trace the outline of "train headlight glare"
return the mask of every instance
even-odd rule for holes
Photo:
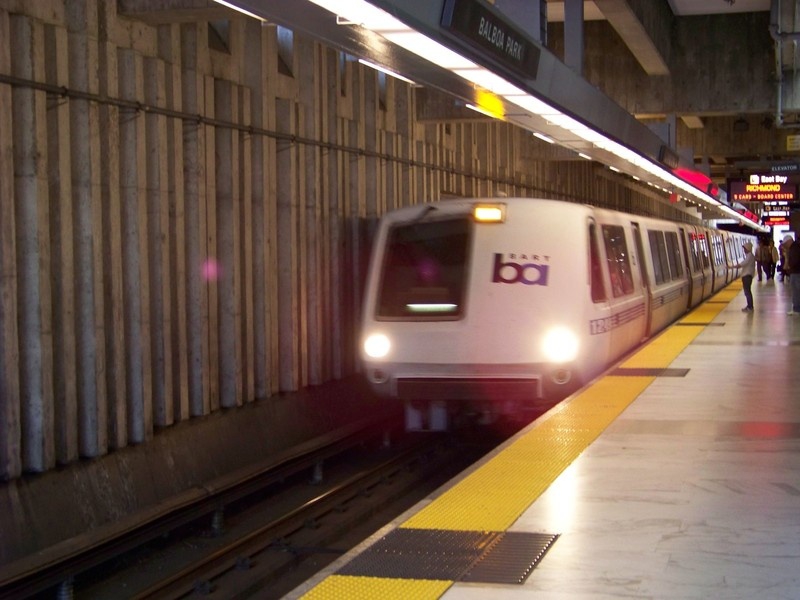
[[[365,354],[372,358],[384,358],[388,353],[391,346],[389,339],[385,334],[372,334],[365,339],[363,346]]]
[[[542,349],[549,360],[558,363],[562,363],[572,361],[577,357],[579,343],[577,336],[569,329],[565,327],[555,327],[548,332],[544,337]]]

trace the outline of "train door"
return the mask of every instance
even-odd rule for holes
[[[710,246],[708,242],[709,230],[705,229],[698,229],[697,235],[692,241],[696,252],[700,260],[700,266],[703,273],[703,288],[702,299],[710,297],[713,292],[714,279],[713,270],[713,263],[709,253]]]
[[[633,259],[638,262],[638,266],[640,275],[644,302],[645,316],[646,314],[644,337],[649,337],[651,333],[651,321],[650,317],[651,311],[651,300],[652,296],[646,266],[645,255],[640,226],[638,222],[631,222],[637,257]]]
[[[706,294],[707,278],[707,273],[703,266],[699,240],[702,239],[702,235],[696,228],[691,228],[687,230],[682,227],[680,228],[681,238],[681,243],[683,248],[690,286],[688,308],[690,309],[700,303]]]
[[[608,283],[608,304],[610,308],[610,317],[607,322],[607,331],[609,335],[609,358],[613,360],[640,343],[645,335],[647,324],[647,316],[645,308],[646,296],[637,276],[637,262],[642,261],[636,257],[635,243],[631,238],[630,226],[619,214],[605,214],[597,220],[604,259],[603,271]]]
[[[683,227],[679,227],[679,235],[684,258],[684,262],[685,270],[688,281],[689,289],[687,305],[687,309],[691,309],[693,305],[693,300],[696,286],[695,281],[696,270],[693,268],[692,259],[686,241],[686,232]]]
[[[713,276],[713,292],[715,293],[723,288],[727,283],[726,279],[727,275],[727,270],[725,266],[725,260],[721,235],[715,231],[709,230],[708,240]]]

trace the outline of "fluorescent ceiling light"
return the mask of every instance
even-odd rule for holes
[[[413,85],[415,85],[415,82],[397,73],[379,65],[363,59],[359,59],[358,62],[364,65],[381,72],[386,74],[394,78],[404,81]]]
[[[382,34],[385,38],[432,63],[451,71],[458,69],[478,69],[477,65],[435,41],[415,31],[408,30]]]
[[[367,2],[360,0],[310,0],[315,4],[338,16],[343,17],[347,22],[359,24],[374,31],[406,30],[407,26],[386,12]]]
[[[589,156],[583,153],[580,153],[579,151],[578,156],[587,160],[591,160],[593,159]]]
[[[553,144],[556,142],[552,139],[538,132],[533,132],[533,136],[534,136],[548,143]]]
[[[526,95],[519,96],[515,95],[505,95],[505,99],[537,115],[541,116],[556,115],[561,113],[558,110],[546,103],[532,96]]]
[[[266,19],[256,14],[246,10],[232,3],[228,2],[224,0],[213,0],[217,3],[225,6],[236,11],[248,16],[256,19],[265,23]]]
[[[496,94],[503,96],[511,94],[524,94],[524,92],[509,82],[486,69],[480,68],[474,69],[454,69],[453,71],[461,77],[486,89]]]
[[[465,107],[482,114],[494,118],[500,118],[500,116],[495,114],[488,110],[479,106],[473,104],[467,103]]]

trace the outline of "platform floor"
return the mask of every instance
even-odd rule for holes
[[[790,306],[790,285],[776,281],[754,282],[755,312],[745,314],[741,283],[735,282],[587,388],[543,416],[490,455],[288,596],[309,598],[580,599],[685,599],[800,599],[800,316],[786,316]],[[537,548],[545,553],[530,571]],[[547,540],[537,547],[534,533]]]

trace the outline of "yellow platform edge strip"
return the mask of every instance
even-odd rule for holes
[[[372,577],[331,575],[302,597],[306,599],[313,600],[336,600],[353,599],[363,600],[418,599],[423,600],[439,598],[453,583],[452,581],[433,580],[399,579]]]
[[[500,452],[459,481],[406,521],[399,527],[466,531],[505,531],[615,419],[657,378],[649,376],[631,377],[608,375],[542,416]],[[332,600],[341,598],[378,599],[397,597],[427,599],[439,598],[454,582],[448,581],[381,578],[331,575],[302,597],[311,600]],[[681,320],[692,325],[669,328],[621,364],[625,368],[666,368],[702,331],[703,325],[694,326],[695,322],[710,323],[740,292],[731,284],[711,298],[712,304],[702,304]]]

